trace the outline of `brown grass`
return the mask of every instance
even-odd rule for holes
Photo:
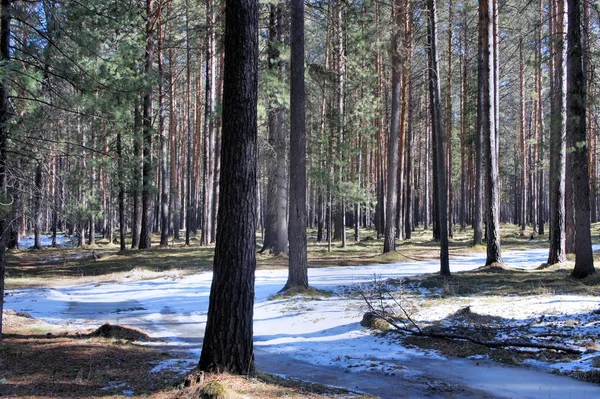
[[[134,398],[171,399],[198,398],[202,385],[184,387],[183,383],[187,370],[151,372],[158,362],[172,358],[172,354],[140,343],[150,338],[143,331],[121,326],[103,326],[96,330],[75,331],[36,320],[25,314],[18,314],[13,311],[5,311],[4,318],[5,335],[0,343],[0,396],[15,397],[27,399],[60,398],[123,398],[127,394]],[[218,382],[225,388],[229,398],[254,398],[258,399],[291,398],[321,399],[341,396],[349,398],[369,398],[365,396],[356,395],[340,389],[262,374],[250,378],[224,374],[218,375],[206,374],[205,383]]]

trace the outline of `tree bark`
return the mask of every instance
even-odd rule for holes
[[[304,0],[291,0],[291,64],[290,123],[291,127],[290,142],[290,212],[289,231],[290,243],[288,279],[283,291],[293,287],[308,288],[307,261],[306,205],[306,148],[305,99],[304,64]]]
[[[590,228],[590,191],[588,165],[589,161],[586,122],[586,82],[584,74],[581,29],[581,0],[568,0],[568,31],[567,38],[568,42],[567,65],[567,137],[569,138],[572,164],[573,190],[575,221],[575,266],[571,276],[577,278],[582,278],[595,273]]]
[[[478,124],[481,136],[485,142],[485,171],[487,187],[486,194],[486,236],[487,254],[486,265],[502,263],[500,243],[499,210],[498,162],[495,109],[496,99],[494,49],[494,9],[493,0],[485,0],[479,2],[479,15],[480,55],[479,59],[480,63],[479,70],[480,76],[479,99],[481,103],[478,108]]]
[[[394,32],[392,39],[392,80],[391,93],[392,97],[391,112],[388,146],[387,173],[387,192],[385,212],[385,232],[383,253],[387,253],[396,250],[395,220],[397,211],[397,187],[399,160],[398,150],[400,125],[401,89],[401,69],[402,61],[400,49],[401,43],[401,37],[403,4],[401,0],[395,0],[393,7]]]
[[[565,201],[566,143],[565,144],[566,126],[566,28],[565,5],[564,0],[551,0],[551,21],[554,40],[552,42],[554,49],[552,53],[554,56],[552,73],[550,139],[550,215],[551,219],[550,228],[550,244],[548,264],[562,263],[566,261]]]
[[[206,0],[206,9],[207,29],[208,27],[206,50],[205,110],[204,129],[204,156],[203,165],[204,175],[203,216],[204,220],[202,224],[202,245],[209,245],[213,240],[213,206],[214,184],[214,153],[215,147],[214,118],[216,94],[216,81],[215,56],[216,48],[214,6],[214,0]]]
[[[204,370],[246,375],[254,372],[253,330],[254,280],[256,264],[255,251],[257,166],[257,105],[258,73],[258,0],[226,0],[225,55],[223,117],[222,175],[213,276],[206,327],[199,367]]]
[[[447,192],[445,160],[444,133],[444,129],[442,119],[442,109],[441,102],[437,36],[437,13],[436,0],[428,0],[429,19],[428,24],[429,66],[429,81],[431,116],[432,128],[435,144],[435,157],[434,161],[437,166],[437,171],[435,183],[437,187],[437,195],[436,202],[438,219],[437,224],[439,228],[440,237],[440,274],[446,276],[450,275],[448,244]]]
[[[285,108],[278,102],[279,93],[275,92],[270,100],[268,113],[269,157],[267,168],[268,177],[266,199],[266,206],[265,235],[261,251],[271,251],[275,254],[288,253],[288,229],[287,214],[288,184],[286,171]],[[283,65],[279,49],[284,40],[283,35],[284,30],[283,17],[283,4],[271,5],[270,18],[268,61],[269,72],[276,75],[276,80],[282,79]],[[295,181],[290,185],[296,185]],[[272,90],[277,91],[278,87]]]
[[[163,18],[162,11],[163,5],[160,3],[158,13],[157,42],[158,76],[159,81],[158,88],[158,100],[159,114],[158,127],[160,138],[160,169],[161,183],[160,206],[160,246],[168,246],[169,232],[169,193],[170,189],[169,185],[168,154],[169,156],[168,147],[169,142],[168,133],[165,125],[166,115],[166,111],[164,101],[165,97],[163,59]]]
[[[9,96],[9,78],[5,75],[0,78],[0,197],[7,198],[7,144],[9,136],[7,123],[8,123],[10,116],[8,96]],[[4,67],[10,60],[10,42],[11,4],[11,0],[2,0],[0,12],[0,61]],[[6,234],[0,234],[0,342],[2,339],[3,326],[2,317],[4,305],[6,264]],[[5,216],[0,217],[0,231],[3,232],[8,228],[8,214]]]

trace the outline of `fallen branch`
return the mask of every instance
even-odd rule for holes
[[[432,328],[424,329],[420,327],[407,311],[405,306],[393,295],[387,289],[384,282],[375,279],[374,284],[374,289],[371,293],[360,292],[362,297],[375,317],[385,320],[391,326],[396,330],[401,331],[416,336],[466,341],[491,348],[504,348],[508,347],[521,348],[530,348],[552,350],[573,354],[581,354],[586,351],[564,345],[534,342],[522,340],[509,339],[495,340],[485,340],[462,334],[438,330],[433,330]],[[401,311],[405,318],[399,318],[390,309],[389,300]],[[379,304],[378,308],[374,304],[373,295]],[[496,331],[492,327],[487,331]]]

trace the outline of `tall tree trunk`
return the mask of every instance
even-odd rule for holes
[[[536,80],[537,98],[537,128],[538,132],[537,155],[538,162],[536,166],[537,172],[538,206],[537,204],[538,214],[538,222],[537,231],[539,235],[544,235],[545,213],[546,206],[545,201],[545,176],[543,163],[544,161],[544,122],[543,101],[542,97],[543,89],[542,56],[542,33],[543,9],[543,0],[539,0],[538,7],[537,47],[536,56],[536,70],[537,76]]]
[[[269,161],[267,167],[268,181],[267,185],[265,234],[262,251],[271,251],[275,254],[287,253],[288,237],[287,210],[288,206],[287,200],[288,196],[287,190],[288,186],[286,171],[285,109],[276,98],[281,97],[277,87],[270,102],[268,111]],[[280,49],[284,39],[283,4],[271,5],[269,37],[269,48],[268,52],[269,62],[268,66],[270,73],[276,74],[276,81],[283,79],[283,63],[280,57]]]
[[[7,145],[9,134],[7,126],[10,116],[8,97],[9,93],[9,81],[8,76],[4,75],[0,77],[0,195],[3,199],[2,202],[7,203],[6,199],[8,195],[7,188]],[[2,0],[0,12],[0,62],[5,66],[10,60],[10,26],[12,13],[10,0]],[[0,234],[0,342],[2,339],[3,326],[2,319],[3,310],[4,306],[6,263],[6,234]],[[0,231],[4,232],[8,226],[7,216],[0,216]],[[4,211],[1,215],[7,215]]]
[[[447,131],[445,140],[447,151],[447,182],[448,214],[448,231],[449,237],[453,237],[454,225],[454,218],[453,214],[454,204],[454,197],[452,180],[453,172],[453,160],[452,141],[453,121],[452,98],[452,90],[453,36],[453,27],[454,9],[453,0],[448,0],[448,7],[449,16],[448,23],[448,39],[447,37],[448,53],[447,57],[448,65],[447,85],[446,98],[446,114],[445,119],[447,124],[446,127]]]
[[[567,135],[572,153],[572,171],[573,181],[572,185],[574,192],[578,194],[573,196],[574,200],[576,245],[575,250],[576,259],[572,276],[576,278],[582,278],[595,273],[590,228],[590,203],[589,194],[590,188],[588,170],[588,148],[586,134],[586,83],[583,66],[583,58],[581,28],[581,0],[568,0],[568,32],[567,36],[568,44],[567,67],[568,74],[567,79]]]
[[[257,111],[258,67],[258,0],[227,0],[226,15],[223,120],[223,140],[221,188],[214,264],[213,281],[211,288],[206,328],[199,365],[200,370],[215,371],[246,375],[254,372],[253,329],[254,281],[256,264],[255,253],[257,162]]]
[[[551,0],[551,19],[554,51],[551,53],[554,55],[551,91],[550,153],[550,215],[551,219],[550,234],[550,244],[548,264],[562,263],[566,261],[565,200],[566,145],[565,141],[566,125],[566,27],[565,5],[564,0]]]
[[[152,229],[152,192],[154,175],[152,164],[152,144],[153,140],[152,123],[152,84],[148,81],[143,96],[143,113],[142,117],[143,145],[142,193],[142,219],[139,249],[148,249],[151,247]],[[154,7],[154,0],[146,0],[146,14],[147,18],[146,27],[146,37],[145,62],[144,73],[146,79],[150,79],[153,70],[154,50],[154,26],[155,22]]]
[[[35,172],[34,204],[34,249],[41,249],[41,228],[43,212],[42,211],[43,184],[42,173],[42,164],[39,160],[36,165]]]
[[[460,112],[461,116],[460,135],[461,159],[461,196],[459,218],[461,232],[466,231],[467,217],[467,170],[468,166],[467,161],[467,131],[468,127],[467,114],[468,76],[469,65],[468,64],[468,44],[469,34],[468,36],[467,14],[466,10],[463,10],[463,34],[461,44],[461,76],[460,85],[461,89],[460,102]]]
[[[162,0],[158,7],[157,21],[157,50],[158,72],[158,104],[159,110],[158,129],[160,137],[160,172],[161,182],[160,205],[160,246],[168,246],[169,230],[169,190],[170,192],[169,182],[168,157],[169,153],[168,149],[169,139],[167,130],[165,125],[166,115],[166,111],[164,102],[165,98],[163,56],[163,42],[164,36],[163,31],[164,27],[163,22],[163,5]]]
[[[397,186],[399,161],[398,150],[400,125],[401,91],[401,67],[402,63],[400,46],[402,42],[401,37],[402,24],[403,2],[400,0],[394,0],[392,16],[394,23],[394,31],[392,39],[392,80],[391,93],[392,97],[391,112],[388,146],[387,179],[387,192],[385,212],[385,221],[384,254],[396,250],[395,236],[395,221],[397,210]]]
[[[126,235],[125,206],[125,184],[124,182],[125,178],[123,170],[123,161],[122,140],[122,136],[120,130],[118,130],[116,139],[118,162],[118,184],[119,190],[118,199],[119,229],[120,251],[125,251],[126,247],[126,243],[125,239]]]
[[[177,124],[175,86],[175,70],[170,62],[169,81],[169,95],[170,99],[169,106],[169,130],[170,152],[171,160],[170,205],[172,218],[173,240],[180,240],[180,196],[179,173],[179,156],[178,149]],[[173,50],[169,48],[169,59],[173,60]]]
[[[486,79],[488,88],[491,84],[490,79],[490,74],[493,74],[493,67],[490,67],[490,62],[489,58],[492,51],[492,33],[490,33],[492,21],[492,9],[490,0],[479,0],[479,11],[478,60],[478,87],[477,110],[477,122],[475,144],[475,196],[473,225],[474,233],[474,244],[479,245],[483,243],[483,167],[484,139],[487,120],[491,116],[484,106],[486,102],[490,103],[490,94],[485,92],[484,87]]]
[[[437,167],[436,181],[435,183],[438,188],[436,202],[438,219],[437,224],[439,228],[440,237],[440,274],[446,276],[450,275],[448,244],[448,229],[446,191],[446,176],[444,154],[444,129],[442,119],[442,109],[441,102],[437,36],[437,15],[436,0],[428,0],[428,8],[429,12],[428,29],[429,63],[429,81],[431,114],[432,130],[435,142],[435,163]]]
[[[187,200],[186,223],[185,245],[188,246],[190,245],[191,234],[194,229],[195,200],[194,179],[195,172],[192,160],[194,158],[193,145],[194,147],[193,120],[191,98],[191,57],[189,27],[189,9],[188,0],[185,3],[185,11],[186,15],[185,19],[186,33],[186,74],[185,121],[186,133],[187,155],[186,160],[187,168]]]
[[[486,194],[486,234],[487,254],[486,265],[502,263],[500,241],[499,218],[499,211],[498,161],[495,108],[496,100],[494,49],[494,9],[493,0],[484,0],[479,3],[480,66],[479,73],[483,76],[478,81],[483,85],[479,88],[481,104],[478,108],[478,124],[485,143],[485,171],[487,187]]]
[[[527,220],[527,204],[528,206],[527,187],[528,184],[527,179],[528,173],[527,156],[526,152],[527,146],[525,132],[525,71],[523,47],[523,40],[521,39],[519,43],[519,68],[520,72],[519,85],[520,100],[519,115],[520,150],[521,178],[521,190],[520,197],[521,201],[519,222],[522,232],[526,232]]]
[[[291,0],[291,63],[290,122],[291,129],[290,138],[290,213],[289,232],[290,242],[288,279],[283,289],[284,291],[293,287],[308,288],[307,261],[306,205],[306,148],[305,99],[304,64],[304,0]]]
[[[215,148],[214,123],[215,102],[216,98],[215,54],[216,44],[215,31],[214,0],[206,0],[206,15],[208,32],[207,36],[206,53],[205,108],[204,131],[204,157],[203,164],[204,176],[203,214],[204,220],[202,224],[202,245],[209,245],[213,240],[213,206],[214,184],[214,152]]]
[[[134,158],[132,176],[132,195],[133,199],[132,214],[132,238],[131,249],[139,249],[142,219],[142,203],[141,199],[142,185],[143,139],[141,131],[142,123],[142,117],[140,108],[139,99],[136,99],[134,109],[133,143]]]

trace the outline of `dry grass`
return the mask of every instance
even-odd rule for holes
[[[0,344],[0,396],[30,399],[57,398],[121,398],[129,396],[135,398],[170,399],[198,398],[202,385],[183,387],[186,371],[177,372],[171,371],[151,372],[158,362],[173,358],[171,354],[156,348],[143,345],[141,341],[146,341],[150,338],[142,331],[120,326],[103,326],[96,330],[75,331],[36,320],[25,314],[19,314],[13,311],[5,311],[4,318],[5,335]],[[246,398],[259,399],[292,398],[320,399],[333,397],[356,398],[367,398],[368,396],[356,395],[340,389],[262,374],[252,378],[236,376],[207,374],[205,383],[219,382],[225,389],[229,398]]]

